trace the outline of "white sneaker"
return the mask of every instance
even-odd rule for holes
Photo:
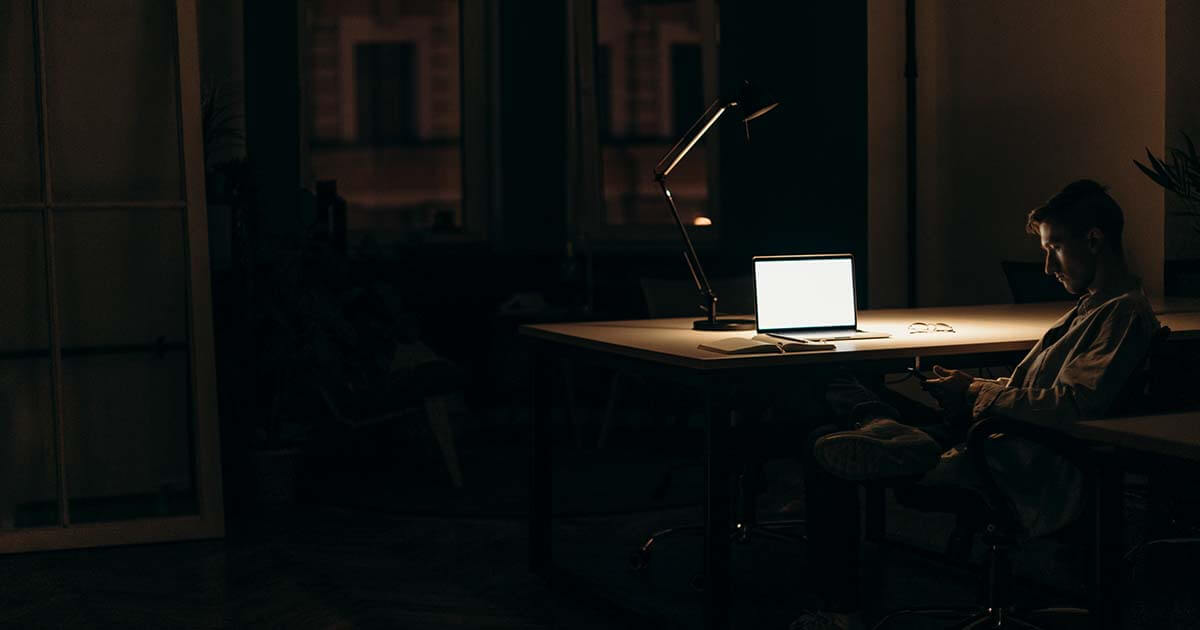
[[[823,468],[837,477],[854,481],[903,477],[924,474],[937,465],[942,449],[934,439],[922,430],[885,418],[873,420],[854,430],[831,433],[818,439],[814,446],[814,457]]]

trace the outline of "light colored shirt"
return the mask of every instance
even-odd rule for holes
[[[997,415],[1046,426],[1061,427],[1081,420],[1103,418],[1122,391],[1125,384],[1143,362],[1159,324],[1138,282],[1133,279],[1122,289],[1082,296],[1076,306],[1055,322],[1006,379],[978,380],[967,390],[974,419]]]
[[[974,419],[999,416],[1051,427],[1064,427],[1077,421],[1104,417],[1119,397],[1130,378],[1143,363],[1159,325],[1138,281],[1132,277],[1128,283],[1109,291],[1086,295],[1048,330],[1015,369],[1008,379],[976,379],[966,391]],[[1082,504],[1082,473],[1044,446],[1017,437],[995,434],[988,448],[988,464],[998,485],[1013,501],[1026,534],[1032,536],[1058,529],[1076,515]],[[971,484],[972,472],[962,459],[963,450],[959,446],[943,454],[941,464],[929,475],[931,483]]]

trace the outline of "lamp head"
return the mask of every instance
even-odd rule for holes
[[[736,103],[743,113],[743,122],[748,122],[765,114],[777,107],[779,103],[763,90],[747,81],[743,81],[738,93]]]

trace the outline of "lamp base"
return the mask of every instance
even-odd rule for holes
[[[695,330],[716,331],[725,331],[752,330],[756,328],[756,320],[752,319],[739,319],[725,318],[712,321],[706,319],[693,321],[693,327]]]

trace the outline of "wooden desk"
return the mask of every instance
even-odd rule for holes
[[[1145,454],[1170,457],[1200,463],[1200,412],[1194,412],[1080,422],[1072,428],[1071,433],[1079,438]]]
[[[551,479],[548,386],[553,378],[552,355],[567,356],[694,386],[707,411],[705,447],[704,564],[706,590],[705,617],[708,628],[728,628],[730,585],[729,567],[731,500],[729,494],[728,421],[734,392],[747,387],[784,387],[835,363],[911,364],[915,357],[985,357],[1027,351],[1056,320],[1071,307],[1071,303],[1054,303],[863,311],[860,315],[859,328],[892,333],[892,338],[836,342],[836,350],[782,354],[729,356],[698,349],[700,341],[735,335],[751,336],[755,333],[706,332],[691,330],[691,318],[574,323],[521,326],[520,332],[531,347],[531,442],[530,567],[537,572],[550,568]],[[1160,320],[1174,331],[1172,338],[1200,336],[1200,312],[1187,311],[1161,315]],[[957,332],[908,334],[908,325],[913,322],[948,322]]]
[[[859,314],[859,329],[891,333],[891,338],[835,342],[837,349],[828,351],[762,355],[724,355],[697,348],[702,341],[734,336],[753,337],[754,331],[710,332],[693,330],[690,323],[696,318],[586,322],[521,326],[521,333],[529,338],[633,359],[703,371],[739,369],[747,366],[765,367],[903,358],[949,356],[1017,351],[1027,351],[1048,328],[1073,305],[1067,302],[1037,304],[977,306],[864,311]],[[1200,311],[1172,311],[1158,314],[1160,322],[1173,328],[1172,338],[1189,337],[1200,338]],[[954,333],[907,333],[908,325],[916,321],[949,323],[955,329]],[[1162,308],[1171,308],[1175,302],[1168,302]]]
[[[1070,428],[1069,433],[1081,439],[1115,449],[1111,452],[1097,451],[1100,470],[1095,496],[1097,547],[1095,585],[1096,605],[1100,610],[1101,628],[1120,627],[1120,601],[1115,589],[1115,576],[1119,574],[1126,549],[1124,539],[1123,481],[1125,469],[1130,468],[1128,454],[1133,454],[1140,463],[1134,466],[1146,467],[1146,459],[1153,460],[1148,468],[1161,469],[1164,463],[1177,472],[1189,469],[1195,475],[1200,457],[1200,410],[1182,413],[1122,418],[1080,422]]]

